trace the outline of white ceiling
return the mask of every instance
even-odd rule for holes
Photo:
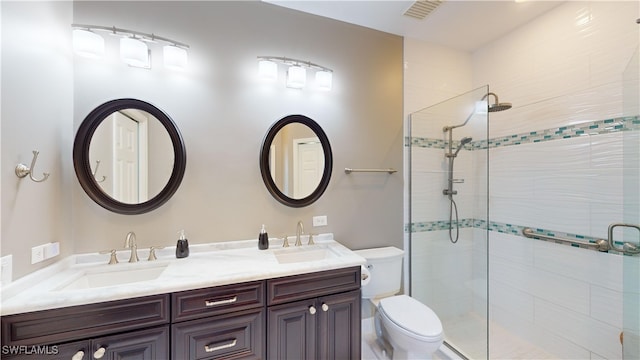
[[[277,5],[354,24],[398,35],[444,45],[458,50],[473,51],[513,30],[563,2],[564,1],[530,0],[526,1],[502,0],[495,1],[471,0],[446,0],[424,19],[420,20],[402,15],[412,5],[413,1],[398,0],[392,1],[365,0],[353,1],[319,0],[263,0]]]

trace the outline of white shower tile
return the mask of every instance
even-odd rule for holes
[[[533,266],[533,247],[534,241],[523,237],[492,231],[490,234],[490,253],[492,257],[497,257],[528,266]]]
[[[492,257],[491,262],[490,271],[491,279],[532,295],[563,306],[569,307],[584,314],[589,314],[589,288],[588,284],[565,276],[561,273],[553,273],[545,271],[532,267],[506,261],[502,259]]]
[[[621,346],[618,339],[620,329],[599,321],[577,312],[570,308],[558,306],[543,300],[536,299],[535,304],[535,320],[536,324],[546,328],[557,335],[608,358],[619,359],[622,355]]]
[[[591,285],[590,297],[591,309],[590,314],[593,318],[618,328],[622,328],[623,322],[623,298],[621,292],[594,285]]]
[[[577,248],[543,241],[534,241],[534,260],[535,268],[553,273],[557,273],[570,278],[618,291],[622,290],[622,266],[623,260],[621,256],[607,253],[602,253],[590,250]],[[567,266],[567,259],[571,259],[571,266]]]
[[[516,316],[521,319],[526,321],[532,323],[534,319],[534,296],[529,293],[519,290],[497,281],[490,281],[490,290],[491,304],[495,311],[503,312],[511,316]]]
[[[591,167],[596,168],[619,169],[623,169],[623,157],[624,151],[623,132],[619,132],[594,136],[590,136],[591,142]],[[607,127],[614,127],[617,123],[615,122],[611,124],[607,124]]]

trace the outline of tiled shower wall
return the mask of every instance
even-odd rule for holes
[[[595,238],[606,238],[608,224],[624,220],[623,196],[638,197],[637,188],[635,194],[623,193],[623,172],[630,170],[637,173],[638,163],[624,163],[624,143],[637,138],[640,128],[637,105],[626,108],[623,102],[625,86],[623,75],[630,61],[638,51],[640,29],[635,21],[639,13],[639,2],[567,2],[532,22],[473,54],[474,84],[489,83],[492,90],[501,95],[501,100],[514,102],[514,108],[490,119],[490,138],[502,143],[490,150],[490,220],[495,223],[531,227]],[[560,358],[621,358],[622,354],[618,336],[622,327],[622,256],[598,252],[524,238],[517,234],[490,231],[489,287],[490,291],[490,319]],[[515,143],[511,136],[525,134],[538,137],[535,141]],[[490,336],[490,347],[500,342],[499,338]]]
[[[439,183],[424,182],[424,189],[413,192],[412,197],[428,208],[414,225],[413,241],[429,242],[428,248],[412,247],[412,260],[427,250],[432,263],[412,264],[415,273],[439,266],[440,279],[428,279],[428,288],[412,289],[414,293],[438,293],[449,281],[456,284],[447,312],[464,312],[475,305],[466,296],[474,290],[473,273],[486,267],[486,254],[473,251],[473,242],[481,244],[482,228],[489,225],[489,276],[490,320],[559,358],[622,358],[618,336],[622,326],[622,256],[524,238],[519,234],[522,227],[540,228],[560,235],[590,238],[606,238],[608,224],[639,217],[638,192],[630,194],[628,189],[638,189],[623,183],[623,174],[637,174],[640,166],[636,155],[629,160],[629,149],[637,152],[640,130],[638,105],[627,103],[638,99],[622,91],[630,86],[622,78],[631,59],[638,51],[639,27],[634,23],[639,13],[638,2],[566,2],[509,35],[472,53],[473,85],[487,84],[504,101],[514,102],[514,109],[490,115],[489,224],[473,220],[473,199],[459,199],[460,216],[470,228],[463,229],[457,252],[466,252],[471,261],[462,264],[459,257],[446,257],[452,252],[446,232],[438,229],[438,221],[449,220],[440,203],[430,203],[427,193],[441,193],[444,177],[440,175]],[[412,169],[414,177],[425,177],[429,172],[442,171],[442,149],[424,148],[424,169]],[[459,169],[465,168],[464,155],[473,167],[485,166],[463,152]],[[490,337],[490,349],[504,340],[493,333]],[[420,136],[441,138],[441,131]],[[482,304],[483,299],[475,297],[475,304]]]

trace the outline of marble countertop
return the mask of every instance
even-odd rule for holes
[[[269,250],[258,250],[257,240],[247,240],[205,244],[190,245],[190,254],[188,258],[175,259],[175,247],[156,250],[157,261],[147,261],[149,249],[138,249],[140,262],[128,263],[130,250],[117,251],[119,263],[108,265],[110,254],[79,254],[70,256],[2,287],[0,295],[0,315],[6,315],[80,305],[195,289],[341,268],[365,264],[365,259],[356,254],[333,239],[333,234],[322,234],[313,238],[317,245],[306,245],[306,236],[301,247],[295,247],[283,248],[281,239],[270,239]],[[121,284],[75,289],[70,284],[85,274],[107,273],[122,279]],[[158,276],[151,280],[133,281],[126,276],[144,272],[144,268],[159,272]],[[283,261],[283,255],[289,259]],[[306,254],[313,255],[306,259]],[[321,258],[315,258],[319,253]]]

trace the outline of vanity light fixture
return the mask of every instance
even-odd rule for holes
[[[104,52],[104,39],[99,35],[89,30],[85,29],[78,29],[73,30],[72,34],[73,40],[73,47],[75,52],[80,55],[85,57],[92,58],[99,58],[103,56]]]
[[[163,52],[164,66],[170,69],[179,70],[186,69],[188,62],[188,55],[186,49],[175,45],[165,45],[163,48]]]
[[[112,27],[94,25],[72,24],[73,32],[73,46],[75,51],[78,55],[92,57],[101,57],[104,53],[104,38],[97,33],[99,31],[112,34],[120,37],[120,59],[131,66],[139,67],[150,68],[151,51],[147,44],[162,43],[166,44],[163,48],[164,65],[168,68],[173,69],[185,69],[188,62],[188,53],[189,45],[173,40],[153,34],[148,34],[136,31]]]
[[[319,89],[328,91],[332,89],[332,72],[322,70],[324,71],[320,71],[316,72],[316,83]]]
[[[270,60],[263,59],[258,61],[258,68],[259,76],[263,79],[271,81],[276,81],[278,73],[277,63]]]
[[[131,66],[137,67],[150,68],[150,55],[149,50],[146,43],[134,37],[124,37],[120,39],[120,56],[122,61]]]
[[[284,57],[268,56],[258,56],[258,68],[259,76],[264,79],[276,80],[278,75],[277,62],[282,63],[288,66],[287,73],[286,86],[292,88],[301,89],[306,86],[306,75],[307,69],[315,70],[315,84],[319,90],[331,90],[332,86],[332,80],[333,70],[323,66],[307,61]]]
[[[286,83],[287,87],[291,88],[302,89],[306,84],[306,70],[304,67],[297,65],[293,65],[288,68],[287,73],[287,79]]]

